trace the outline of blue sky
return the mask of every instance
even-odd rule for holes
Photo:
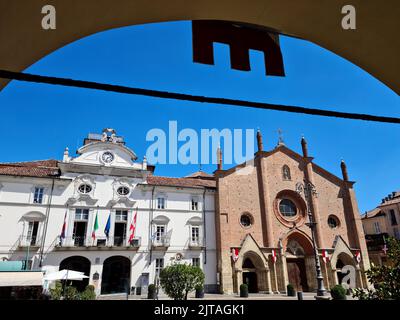
[[[201,128],[261,129],[266,150],[275,147],[278,138],[277,129],[282,129],[286,145],[297,152],[301,151],[300,140],[303,133],[308,141],[310,155],[315,157],[315,162],[340,177],[340,160],[345,158],[351,179],[357,181],[355,186],[361,212],[375,207],[385,195],[400,188],[399,147],[400,129],[398,125],[346,120],[262,110],[160,99],[83,89],[18,82],[14,81],[0,92],[1,124],[2,132],[0,162],[18,161],[55,158],[60,160],[67,145],[73,153],[89,132],[100,132],[105,127],[114,127],[141,159],[151,143],[145,141],[146,133],[153,128],[168,129],[168,121],[177,120],[179,129],[192,128],[199,132]],[[191,22],[173,22],[121,28],[96,34],[65,46],[34,64],[27,71],[33,73],[193,94],[239,99],[390,116],[400,116],[400,101],[398,95],[364,71],[340,57],[310,42],[286,37],[280,37],[287,77],[265,77],[262,53],[251,51],[252,72],[230,70],[228,46],[215,44],[215,67],[192,63]],[[156,175],[184,176],[198,169],[198,165],[158,165]],[[213,172],[215,165],[205,165],[203,171]]]

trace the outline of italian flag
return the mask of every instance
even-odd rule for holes
[[[99,227],[98,224],[98,213],[96,213],[95,221],[94,224],[92,234],[92,239],[95,240],[96,238],[96,229],[97,231]]]

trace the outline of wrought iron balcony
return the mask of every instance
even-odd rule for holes
[[[41,238],[40,238],[37,236],[20,236],[18,246],[21,247],[39,247],[41,244]]]
[[[190,235],[189,240],[189,248],[194,249],[201,249],[205,247],[205,242],[203,238],[204,237],[191,237]]]
[[[164,248],[169,247],[170,243],[170,237],[164,235],[162,236],[156,236],[152,241],[152,246],[156,248]]]

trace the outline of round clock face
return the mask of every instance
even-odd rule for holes
[[[114,155],[110,152],[107,151],[102,154],[102,159],[104,163],[111,163],[114,159]]]

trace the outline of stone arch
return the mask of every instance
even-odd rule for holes
[[[101,294],[120,293],[124,293],[128,291],[130,286],[131,268],[131,260],[127,257],[119,255],[117,256],[112,256],[104,260],[103,266],[101,286]]]
[[[331,268],[334,270],[336,269],[337,261],[339,258],[339,256],[346,260],[345,261],[349,262],[352,261],[349,264],[355,265],[355,263],[353,255],[349,247],[348,246],[340,236],[338,236],[335,241],[335,248],[333,253],[330,259]]]
[[[302,231],[298,230],[294,230],[294,231],[289,232],[283,240],[282,243],[284,251],[285,252],[287,251],[287,247],[291,240],[293,240],[299,243],[303,250],[305,255],[312,255],[313,253],[313,247],[312,240],[307,234]]]
[[[314,251],[312,241],[310,237],[302,231],[297,229],[288,233],[282,242],[283,250],[285,253],[284,263],[286,267],[287,281],[294,286],[297,291],[304,291],[302,292],[312,291],[315,287],[315,270]]]
[[[233,280],[235,291],[239,293],[239,288],[242,283],[250,284],[249,288],[249,292],[271,292],[271,285],[270,272],[267,259],[254,239],[249,233],[245,238],[240,249],[237,260],[232,264],[233,272]],[[251,265],[245,263],[247,259],[251,262]]]
[[[203,0],[200,5],[187,2],[183,6],[181,1],[170,1],[167,6],[162,0],[136,1],[122,1],[121,5],[112,5],[113,15],[108,14],[111,6],[107,3],[94,0],[84,0],[75,5],[75,10],[71,10],[67,2],[58,1],[56,7],[58,13],[63,13],[62,19],[57,19],[57,29],[54,36],[45,36],[48,31],[36,26],[40,20],[36,20],[36,15],[26,15],[17,9],[18,3],[13,3],[4,8],[1,17],[6,27],[0,39],[0,61],[2,61],[2,69],[17,71],[21,71],[46,55],[70,43],[89,35],[103,31],[130,25],[136,25],[154,22],[202,19],[211,19],[240,22],[247,24],[256,24],[261,28],[299,37],[320,45],[353,62],[385,83],[398,93],[400,85],[393,63],[396,59],[396,44],[391,44],[389,40],[395,38],[397,31],[390,26],[397,17],[393,8],[395,1],[391,1],[384,15],[376,9],[377,3],[358,1],[357,17],[364,21],[363,27],[355,33],[351,32],[343,36],[343,31],[340,27],[340,1],[330,1],[321,6],[310,0],[306,1],[299,10],[288,10],[292,5],[291,1],[255,1],[250,7],[247,1],[238,1],[233,4],[228,2],[224,5],[211,0]],[[28,12],[32,12],[44,5],[43,0],[34,0],[30,4]],[[87,12],[102,19],[87,19]],[[0,90],[8,81],[0,79]],[[24,41],[27,37],[32,41]],[[154,8],[163,8],[155,11]],[[365,52],[370,53],[366,57]]]
[[[91,275],[90,274],[91,263],[90,260],[85,257],[81,256],[70,256],[61,261],[59,266],[59,270],[64,270],[64,269],[82,272],[87,276]],[[71,281],[72,285],[77,288],[78,291],[83,291],[89,283],[89,278],[86,278],[81,281]]]

